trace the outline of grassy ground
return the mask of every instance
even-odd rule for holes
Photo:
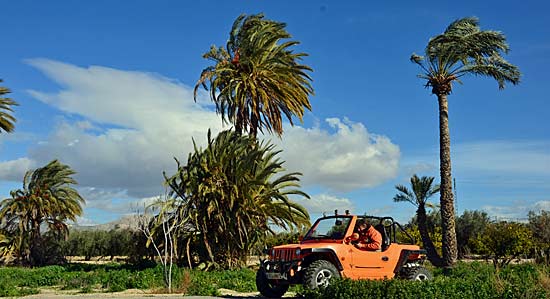
[[[491,264],[474,262],[472,263],[460,263],[448,274],[434,268],[435,279],[428,283],[421,283],[397,280],[383,281],[351,281],[345,280],[336,282],[326,290],[306,294],[310,298],[342,298],[363,297],[367,295],[372,298],[550,298],[550,268],[532,264],[512,265],[496,273]],[[22,268],[0,268],[0,296],[21,296],[40,293],[45,295],[99,293],[124,291],[137,294],[165,293],[161,267],[139,267],[116,264],[93,265],[89,264],[70,264],[66,266],[52,266],[32,269]],[[255,271],[250,269],[205,272],[175,268],[174,272],[173,291],[178,294],[210,296],[245,294],[256,294]],[[301,286],[292,287],[290,292],[305,294]]]

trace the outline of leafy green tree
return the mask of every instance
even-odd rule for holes
[[[460,78],[466,75],[484,76],[494,78],[498,83],[500,89],[504,89],[506,81],[518,85],[520,78],[520,72],[517,67],[509,63],[502,57],[502,53],[507,53],[509,49],[505,36],[500,32],[480,29],[478,19],[473,17],[467,17],[452,22],[443,33],[430,39],[425,50],[425,57],[413,54],[410,59],[421,67],[423,73],[418,77],[427,80],[426,87],[432,87],[431,92],[437,96],[439,107],[440,161],[441,191],[440,197],[443,235],[443,258],[445,267],[452,266],[456,262],[457,254],[457,246],[455,228],[455,216],[452,186],[450,144],[450,137],[448,121],[448,102],[447,97],[452,91],[453,82],[461,82]]]
[[[477,250],[474,242],[480,235],[484,233],[486,226],[491,222],[489,217],[486,212],[478,211],[470,211],[466,210],[461,216],[456,218],[456,229],[458,248],[458,254],[461,258],[473,251]]]
[[[15,101],[9,98],[2,97],[2,96],[11,92],[8,88],[2,87],[0,85],[0,133],[3,131],[8,132],[12,132],[14,129],[14,124],[16,121],[15,117],[10,114],[13,112],[12,106],[19,105]],[[0,78],[0,83],[3,82]]]
[[[536,244],[536,257],[538,261],[550,264],[550,212],[543,210],[537,213],[530,211],[528,215],[529,219],[529,226],[533,234]]]
[[[408,202],[417,207],[416,216],[417,216],[418,228],[424,247],[427,251],[427,256],[431,263],[437,266],[443,265],[442,264],[441,258],[436,250],[428,231],[427,220],[426,206],[433,207],[428,201],[430,197],[431,197],[439,192],[439,185],[433,185],[434,177],[428,177],[424,176],[420,178],[415,173],[410,180],[412,190],[403,185],[396,185],[395,188],[400,192],[393,197],[394,202]]]
[[[66,236],[68,233],[67,220],[76,221],[76,217],[82,214],[81,204],[85,201],[72,186],[78,183],[71,177],[76,173],[69,167],[54,159],[44,167],[29,171],[24,175],[23,188],[11,191],[11,197],[0,201],[0,220],[15,239],[15,245],[17,257],[21,263],[33,266],[45,263],[43,252],[44,247],[41,229],[45,227],[59,238]]]
[[[265,237],[267,232],[274,233],[271,226],[277,226],[287,229],[299,228],[309,225],[309,215],[303,207],[291,200],[289,196],[309,196],[298,189],[299,173],[283,173],[283,162],[277,156],[279,152],[274,150],[274,146],[268,143],[256,141],[253,137],[239,134],[232,131],[223,131],[213,140],[208,132],[208,144],[205,149],[195,148],[195,152],[189,155],[186,166],[178,163],[177,174],[167,178],[167,183],[176,199],[175,206],[175,217],[189,224],[183,226],[190,236],[199,235],[211,264],[230,268],[243,264],[254,245]]]
[[[495,268],[499,269],[507,265],[513,260],[524,254],[528,254],[534,245],[532,233],[526,225],[519,223],[501,221],[503,222],[493,223],[489,224],[486,228],[484,234],[480,235],[476,240],[477,246],[483,254],[492,259]]]
[[[263,13],[249,16],[243,15],[239,16],[234,22],[225,48],[212,46],[209,52],[205,53],[203,57],[216,63],[204,69],[195,87],[195,100],[197,96],[197,89],[202,85],[205,89],[210,90],[210,98],[216,105],[217,112],[221,114],[223,121],[232,123],[237,133],[241,134],[248,129],[248,133],[255,137],[265,129],[269,132],[274,132],[279,136],[283,134],[282,114],[293,124],[292,116],[295,116],[302,120],[305,108],[311,110],[309,96],[313,94],[310,77],[306,71],[312,71],[310,67],[298,63],[307,53],[293,53],[292,47],[300,42],[286,40],[292,37],[285,29],[286,24],[270,20],[264,19]]]

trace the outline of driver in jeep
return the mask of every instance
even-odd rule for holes
[[[370,224],[361,219],[358,221],[357,230],[359,234],[359,238],[355,246],[360,249],[372,251],[381,251],[382,235]]]

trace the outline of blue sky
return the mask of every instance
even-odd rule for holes
[[[192,89],[202,69],[210,64],[200,56],[212,45],[225,45],[232,22],[240,14],[265,13],[267,18],[287,23],[287,29],[300,44],[294,50],[309,53],[304,62],[314,69],[312,75],[315,94],[311,99],[313,110],[307,113],[303,124],[287,128],[281,141],[268,135],[283,151],[282,156],[289,170],[303,172],[303,188],[313,199],[301,202],[315,215],[325,211],[350,209],[358,213],[391,215],[405,222],[414,214],[414,206],[392,203],[395,184],[408,184],[408,179],[413,173],[438,177],[438,122],[436,99],[416,76],[420,70],[408,60],[412,52],[421,53],[430,37],[439,34],[455,19],[467,16],[479,16],[482,28],[504,32],[511,47],[507,59],[522,70],[522,84],[499,90],[493,79],[466,77],[449,98],[453,169],[458,195],[457,206],[459,214],[466,209],[486,210],[492,217],[525,218],[529,210],[550,209],[550,131],[547,71],[550,67],[550,19],[546,16],[550,5],[544,1],[492,1],[424,2],[420,5],[407,1],[371,3],[367,1],[275,1],[144,1],[10,1],[2,4],[2,41],[0,45],[0,77],[13,92],[9,95],[20,103],[15,113],[18,120],[15,134],[0,134],[0,196],[5,199],[12,189],[19,188],[25,171],[43,165],[56,157],[78,171],[79,189],[88,202],[80,224],[103,223],[132,212],[162,192],[162,171],[173,172],[175,167],[172,157],[185,158],[192,147],[191,138],[204,143],[207,130],[219,131],[223,126],[204,93],[196,104],[192,99]]]

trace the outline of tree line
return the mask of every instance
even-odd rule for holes
[[[477,210],[467,210],[456,217],[456,225],[458,252],[458,259],[487,259],[495,262],[497,267],[502,267],[516,258],[534,258],[538,263],[550,265],[550,211],[530,212],[528,221],[523,223],[518,222],[494,221],[486,212]],[[137,265],[146,265],[155,263],[156,254],[153,248],[146,246],[147,240],[146,236],[138,229],[117,228],[109,230],[71,229],[67,239],[60,240],[49,246],[59,248],[49,254],[58,254],[55,260],[62,261],[69,256],[77,256],[86,260],[97,259],[106,261],[121,262]],[[268,236],[249,250],[247,255],[260,255],[263,248],[284,244],[296,243],[305,231],[294,230],[289,232],[279,232]],[[441,252],[442,241],[439,210],[435,208],[426,214],[426,228],[436,252]],[[181,267],[188,267],[188,260],[191,259],[193,267],[197,268],[205,267],[207,260],[206,255],[200,257],[201,244],[197,242],[189,252],[191,256],[187,256],[188,252],[183,248],[177,251],[175,255],[175,263]],[[415,238],[417,244],[425,248],[424,244],[419,232],[419,218],[415,215],[404,225],[405,231]],[[401,241],[408,242],[406,236],[400,236]]]

